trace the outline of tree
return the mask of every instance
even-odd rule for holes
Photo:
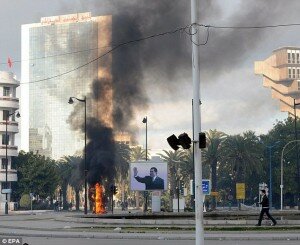
[[[55,166],[55,161],[42,155],[36,154],[32,152],[26,153],[24,151],[20,151],[18,156],[13,158],[13,164],[17,171],[18,178],[18,182],[15,183],[14,190],[14,197],[19,200],[22,194],[26,194],[33,193],[40,198],[44,199],[48,197],[53,197],[56,188],[59,182],[58,175]]]
[[[118,179],[121,184],[122,201],[124,204],[125,198],[125,180],[127,179],[129,170],[129,166],[131,151],[128,145],[127,145],[123,143],[117,143],[116,146],[116,152],[115,156],[116,166],[115,164],[117,176],[115,177]]]
[[[258,175],[262,170],[262,162],[261,145],[257,136],[252,131],[248,131],[241,135],[228,136],[224,142],[224,148],[223,146],[224,153],[222,159],[223,162],[227,162],[231,167],[232,173],[232,177],[235,183],[245,183],[247,187],[246,181]]]
[[[66,164],[64,165],[59,166],[64,172],[61,177],[63,181],[65,181],[64,185],[68,184],[74,189],[75,193],[75,206],[77,211],[79,210],[80,202],[80,191],[82,190],[84,182],[84,173],[82,170],[81,165],[84,159],[80,156],[66,156],[61,159],[62,162],[59,164]],[[68,176],[70,176],[69,180],[68,180],[64,178]]]
[[[272,190],[273,196],[273,204],[278,207],[280,206],[280,190],[281,162],[281,155],[283,147],[289,142],[295,140],[294,118],[289,117],[283,121],[278,121],[270,131],[266,135],[262,135],[261,138],[265,145],[273,146],[277,142],[276,146],[272,150],[272,158],[273,186]],[[283,158],[284,174],[283,173],[284,181],[284,187],[283,191],[284,197],[284,204],[291,206],[296,205],[297,201],[297,188],[298,184],[297,173],[297,150],[296,143],[291,143],[285,150]],[[266,162],[264,170],[267,179],[269,175],[269,158],[267,150],[265,150],[266,154]],[[297,124],[298,131],[300,127],[299,120],[297,120]],[[298,144],[298,151],[299,149],[299,142]]]
[[[131,148],[131,152],[130,157],[131,161],[137,161],[142,159],[146,159],[146,151],[139,146],[136,146]],[[136,191],[136,207],[139,207],[140,204],[139,200],[140,196],[139,191]]]
[[[139,146],[135,146],[137,147],[132,147],[131,150],[131,157],[130,155],[131,161],[136,161],[144,159],[146,159],[146,151]]]
[[[182,162],[184,159],[184,152],[180,150],[174,151],[169,151],[163,150],[164,153],[162,154],[158,154],[163,160],[167,162],[169,169],[169,175],[168,177],[170,185],[170,196],[169,205],[172,211],[173,207],[173,199],[175,195],[176,191],[176,178],[178,181],[179,173],[179,167]]]
[[[226,134],[222,132],[215,130],[210,130],[206,133],[207,139],[207,146],[208,147],[203,150],[203,159],[204,164],[206,164],[210,166],[211,178],[212,184],[211,189],[212,193],[217,191],[217,168],[219,161],[221,158],[222,152],[221,148],[222,144],[226,138]],[[212,198],[212,209],[214,210],[216,207],[216,199],[214,195]]]

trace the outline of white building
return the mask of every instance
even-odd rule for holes
[[[15,134],[18,133],[18,122],[15,121],[16,115],[15,117],[16,112],[19,108],[19,100],[16,96],[16,89],[20,84],[20,83],[13,74],[14,73],[0,71],[0,138],[1,142],[0,147],[0,187],[1,191],[0,196],[0,209],[3,210],[5,209],[6,195],[7,195],[8,205],[9,210],[13,208],[13,204],[10,200],[10,194],[1,194],[3,189],[11,189],[11,182],[17,181],[17,170],[12,169],[11,162],[11,156],[18,156],[18,149],[15,145]],[[6,155],[8,160],[7,171],[6,170]],[[7,133],[7,139],[6,136],[6,131]]]

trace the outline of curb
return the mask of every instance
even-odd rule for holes
[[[94,235],[90,234],[36,234],[24,233],[4,232],[0,232],[0,236],[9,236],[30,237],[34,237],[57,238],[75,238],[98,239],[123,239],[154,240],[195,240],[195,235],[181,236],[171,236],[168,234],[138,234],[118,233],[98,234]],[[255,236],[255,234],[249,236],[247,234],[242,237],[233,236],[227,235],[229,236],[224,236],[224,234],[219,234],[222,236],[216,236],[216,233],[213,237],[212,234],[205,234],[204,240],[244,240],[250,240],[257,241],[266,240],[289,241],[295,241],[300,240],[300,235],[294,236],[276,236],[276,234],[272,234],[272,237],[260,236]]]

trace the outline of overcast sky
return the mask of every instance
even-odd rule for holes
[[[200,47],[201,79],[201,114],[202,130],[217,129],[229,134],[238,134],[248,130],[254,130],[258,134],[267,132],[277,120],[283,120],[288,114],[280,112],[278,102],[272,99],[270,90],[262,87],[262,77],[254,75],[254,61],[263,60],[272,54],[273,50],[283,46],[300,46],[299,39],[300,27],[281,27],[283,28],[256,30],[232,30],[210,29],[210,35],[207,45]],[[39,22],[41,17],[74,13],[79,12],[92,12],[93,16],[108,14],[116,15],[125,12],[130,12],[131,16],[140,13],[144,21],[138,23],[143,36],[174,29],[179,25],[188,25],[190,20],[190,0],[154,0],[150,1],[138,0],[81,0],[0,0],[0,62],[5,63],[9,55],[13,61],[19,61],[21,57],[21,25]],[[184,34],[175,36],[184,48],[177,58],[185,62],[177,61],[166,39],[148,40],[144,47],[154,48],[155,42],[159,43],[159,52],[165,53],[161,60],[159,57],[142,57],[144,63],[143,78],[143,84],[149,99],[148,108],[143,111],[137,111],[133,119],[139,129],[138,138],[138,143],[145,146],[145,128],[141,121],[144,116],[148,116],[148,147],[154,149],[170,149],[165,139],[172,134],[178,135],[183,132],[191,134],[192,124],[192,113],[191,105],[192,95],[191,58],[187,59],[191,52],[191,46]],[[286,1],[278,0],[267,1],[259,0],[250,1],[228,0],[201,0],[200,15],[201,23],[218,26],[253,26],[300,23],[299,12],[300,0],[290,0]],[[11,70],[20,78],[21,71],[19,63],[15,63]],[[205,41],[206,30],[200,30],[201,37]],[[8,70],[7,65],[1,64],[0,70]],[[173,54],[167,60],[168,52]],[[168,67],[165,71],[160,67]],[[158,54],[153,51],[153,56]]]

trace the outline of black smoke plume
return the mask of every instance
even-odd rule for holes
[[[91,183],[99,182],[103,184],[102,181],[107,180],[111,183],[115,174],[115,163],[114,159],[115,145],[113,138],[113,132],[111,128],[105,127],[102,125],[100,121],[94,118],[90,118],[87,127],[87,134],[89,141],[86,148],[87,154],[87,158],[88,182]]]
[[[176,96],[177,91],[180,92],[179,81],[191,81],[191,69],[192,65],[190,37],[184,31],[173,35],[169,35],[124,46],[116,50],[112,54],[113,65],[112,63],[113,109],[113,116],[114,130],[134,132],[136,123],[132,121],[136,111],[146,109],[148,105],[148,94],[154,94],[159,90],[164,89],[167,93],[171,91]],[[156,0],[152,1],[146,0],[105,0],[91,3],[84,0],[84,5],[89,4],[94,10],[93,15],[113,15],[112,40],[112,45],[118,44],[150,35],[168,31],[191,24],[190,15],[190,0]],[[271,31],[251,30],[246,31],[236,30],[224,30],[210,28],[210,35],[207,45],[200,47],[201,76],[205,82],[210,82],[227,72],[240,66],[244,61]],[[282,10],[289,8],[285,2],[280,0],[268,1],[252,1],[231,6],[237,10],[232,12],[229,17],[224,18],[223,12],[217,1],[201,0],[199,8],[200,18],[200,23],[209,25],[254,26],[273,24],[285,20]],[[89,179],[93,180],[95,175],[113,177],[112,164],[114,152],[114,144],[112,138],[113,132],[103,127],[102,122],[92,119],[88,127],[89,135],[89,167],[90,172]],[[207,33],[205,28],[199,28],[200,40],[205,40]],[[153,85],[153,91],[146,91],[149,82]]]

